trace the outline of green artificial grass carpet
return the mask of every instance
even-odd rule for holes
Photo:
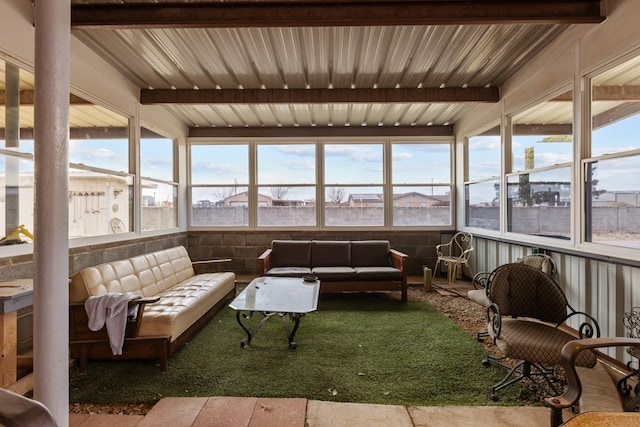
[[[518,396],[521,386],[516,384],[501,391],[499,403],[490,400],[490,389],[505,373],[502,369],[483,367],[481,361],[485,355],[481,346],[453,322],[426,302],[411,302],[404,304],[383,294],[320,295],[318,310],[303,317],[295,337],[298,349],[290,350],[280,318],[275,317],[266,322],[247,348],[241,348],[240,342],[247,336],[237,323],[234,310],[226,307],[201,331],[170,358],[168,371],[163,373],[153,361],[92,361],[84,372],[73,366],[70,371],[70,402],[100,404],[115,403],[152,403],[164,397],[237,396],[272,397],[296,397],[328,401],[429,406],[446,405],[522,405]]]

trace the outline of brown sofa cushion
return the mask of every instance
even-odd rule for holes
[[[398,269],[391,267],[355,267],[356,275],[359,280],[373,280],[371,281],[380,280],[382,281],[387,280],[402,280],[402,272]]]
[[[318,277],[321,282],[326,281],[349,281],[357,279],[356,271],[352,268],[347,266],[336,266],[334,267],[314,267],[312,270],[312,274]]]
[[[311,262],[312,267],[351,267],[351,258],[350,241],[314,241],[311,242]]]
[[[272,248],[271,267],[305,267],[309,268],[311,265],[311,242],[307,240],[293,241],[295,240],[272,240]]]
[[[351,265],[354,267],[391,267],[390,246],[389,241],[383,240],[366,240],[364,241],[355,241],[351,242]]]

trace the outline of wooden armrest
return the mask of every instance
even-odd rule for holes
[[[128,302],[129,306],[135,305],[139,305],[150,304],[158,302],[160,300],[160,296],[156,296],[152,297],[145,297],[138,299],[130,301]]]
[[[399,269],[402,273],[402,283],[404,288],[406,288],[407,282],[407,273],[406,264],[408,257],[408,255],[392,248],[390,251],[391,260],[393,267]]]
[[[272,249],[270,248],[268,249],[267,249],[260,255],[258,259],[261,265],[262,274],[266,274],[267,271],[271,268],[270,266],[270,262],[272,254]]]
[[[574,340],[565,344],[561,352],[561,366],[564,368],[567,380],[567,387],[562,395],[554,397],[545,398],[545,405],[553,409],[559,410],[573,406],[578,402],[582,393],[582,386],[575,367],[575,361],[579,353],[584,350],[605,347],[634,346],[640,346],[640,339],[620,337],[604,337],[600,338],[590,338]]]
[[[197,274],[202,266],[207,265],[217,265],[219,272],[222,267],[222,264],[227,262],[231,262],[233,260],[230,258],[224,258],[220,259],[215,259],[199,261],[192,261],[192,266],[194,270],[195,273]]]

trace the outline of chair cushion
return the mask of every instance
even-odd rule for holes
[[[271,267],[311,267],[311,241],[305,240],[298,241],[290,240],[272,240],[272,246]]]
[[[506,316],[528,317],[538,319],[544,322],[555,323],[564,322],[566,317],[568,304],[565,296],[558,284],[550,277],[538,269],[521,263],[511,263],[498,267],[492,274],[489,287],[489,299],[498,305],[501,315]]]
[[[351,258],[350,241],[318,241],[314,240],[311,244],[311,267],[351,267]]]
[[[496,343],[503,354],[509,358],[547,365],[559,365],[561,358],[561,350],[566,343],[577,338],[549,324],[528,320],[503,318],[501,331]],[[576,360],[576,366],[593,367],[597,360],[595,354],[590,350],[585,350],[579,354]],[[491,324],[487,328],[492,331]]]
[[[390,245],[389,241],[381,240],[369,240],[365,241],[351,241],[351,266],[356,267],[392,267],[390,253]]]
[[[484,307],[490,307],[488,306],[492,304],[491,303],[490,299],[487,297],[486,292],[484,289],[475,289],[477,290],[472,290],[467,293],[467,297],[472,301]]]

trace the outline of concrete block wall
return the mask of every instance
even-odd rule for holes
[[[389,240],[392,247],[408,255],[408,275],[413,276],[422,276],[422,266],[426,265],[432,268],[436,263],[435,245],[451,240],[452,232],[410,230],[404,231],[302,231],[189,231],[188,236],[188,249],[192,260],[203,260],[215,258],[232,258],[232,262],[224,267],[239,274],[254,275],[259,274],[259,263],[258,258],[271,244],[273,239],[283,239],[302,240],[306,239],[327,240],[361,240],[378,239]]]

